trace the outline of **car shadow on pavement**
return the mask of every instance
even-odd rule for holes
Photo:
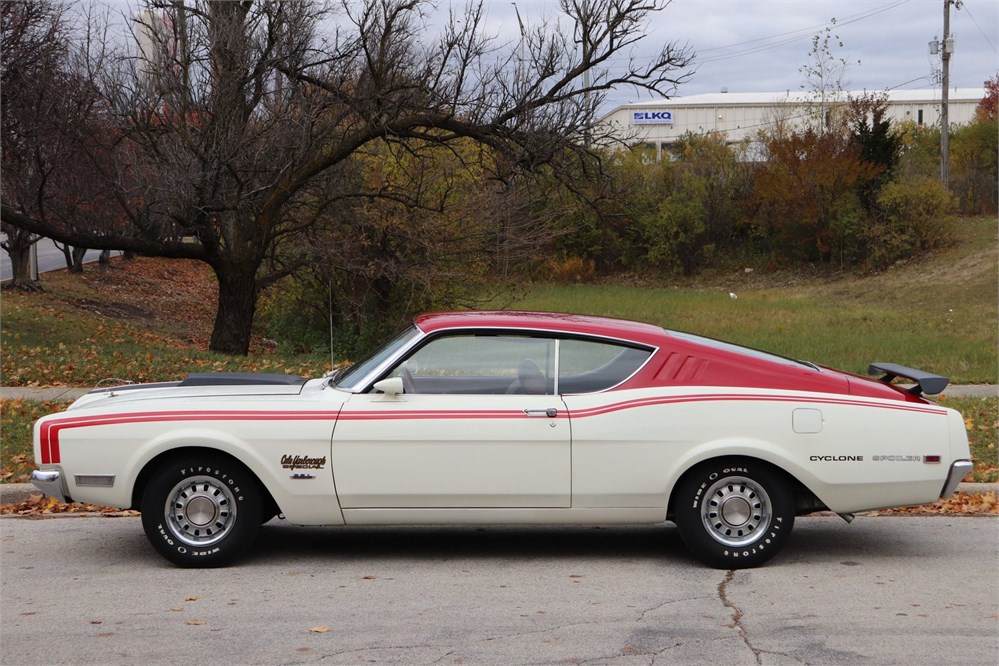
[[[614,557],[662,562],[664,558],[695,567],[673,524],[640,526],[499,526],[343,527],[313,528],[288,526],[275,521],[263,528],[244,564],[263,564],[290,558],[311,560],[398,559],[438,560],[455,558],[568,559]]]
[[[685,547],[673,523],[631,526],[485,526],[297,527],[274,521],[263,528],[248,557],[240,561],[244,565],[258,565],[290,560],[396,560],[487,559],[491,558],[564,560],[619,558],[654,564],[702,568]],[[913,536],[901,539],[892,518],[859,518],[851,525],[836,517],[799,517],[788,543],[772,562],[776,565],[793,562],[814,565],[853,563],[859,559],[867,561],[889,560],[900,557],[933,557],[946,555],[945,547]],[[935,518],[943,526],[947,519]]]

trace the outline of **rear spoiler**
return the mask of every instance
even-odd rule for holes
[[[906,390],[914,395],[919,395],[923,393],[933,395],[943,392],[949,382],[949,378],[895,364],[885,363],[871,363],[868,369],[868,374],[872,375],[880,373],[885,373],[879,380],[890,384],[895,378],[899,377],[916,382],[916,385]]]

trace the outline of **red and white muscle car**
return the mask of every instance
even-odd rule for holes
[[[688,548],[707,565],[731,569],[766,563],[787,542],[796,515],[827,508],[850,519],[852,512],[931,502],[950,495],[972,466],[964,423],[959,413],[921,398],[945,389],[947,378],[886,363],[870,367],[884,377],[874,380],[648,324],[590,316],[519,312],[460,312],[425,315],[368,359],[322,379],[253,374],[193,374],[183,381],[96,389],[78,400],[67,411],[40,419],[34,429],[35,485],[60,499],[140,509],[145,532],[159,554],[179,566],[220,566],[245,553],[263,523],[276,515],[300,525],[447,524],[593,524],[674,522]],[[909,390],[890,383],[896,376],[916,382]]]

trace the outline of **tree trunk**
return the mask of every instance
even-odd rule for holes
[[[31,238],[32,234],[18,229],[10,228],[4,228],[8,238],[3,248],[8,254],[11,262],[12,280],[3,286],[7,287],[35,291],[41,290],[40,284],[36,281],[31,279],[30,268],[30,253],[33,242]]]
[[[77,247],[75,246],[71,248],[70,259],[71,257],[71,263],[69,268],[69,272],[74,273],[83,273],[83,261],[88,249],[84,247]]]
[[[255,312],[257,284],[255,267],[221,265],[215,267],[219,288],[217,313],[209,346],[210,351],[236,355],[246,355],[249,350],[252,325]]]
[[[111,250],[101,250],[98,260],[98,264],[105,267],[110,265],[111,254]]]

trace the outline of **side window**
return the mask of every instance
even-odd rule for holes
[[[553,394],[554,388],[555,340],[550,338],[508,335],[459,335],[435,338],[419,349],[401,364],[392,370],[389,375],[402,377],[406,393],[427,394]]]
[[[560,344],[559,381],[558,386],[559,392],[564,394],[597,392],[609,389],[625,381],[641,367],[651,354],[651,350],[589,340],[565,339]]]

